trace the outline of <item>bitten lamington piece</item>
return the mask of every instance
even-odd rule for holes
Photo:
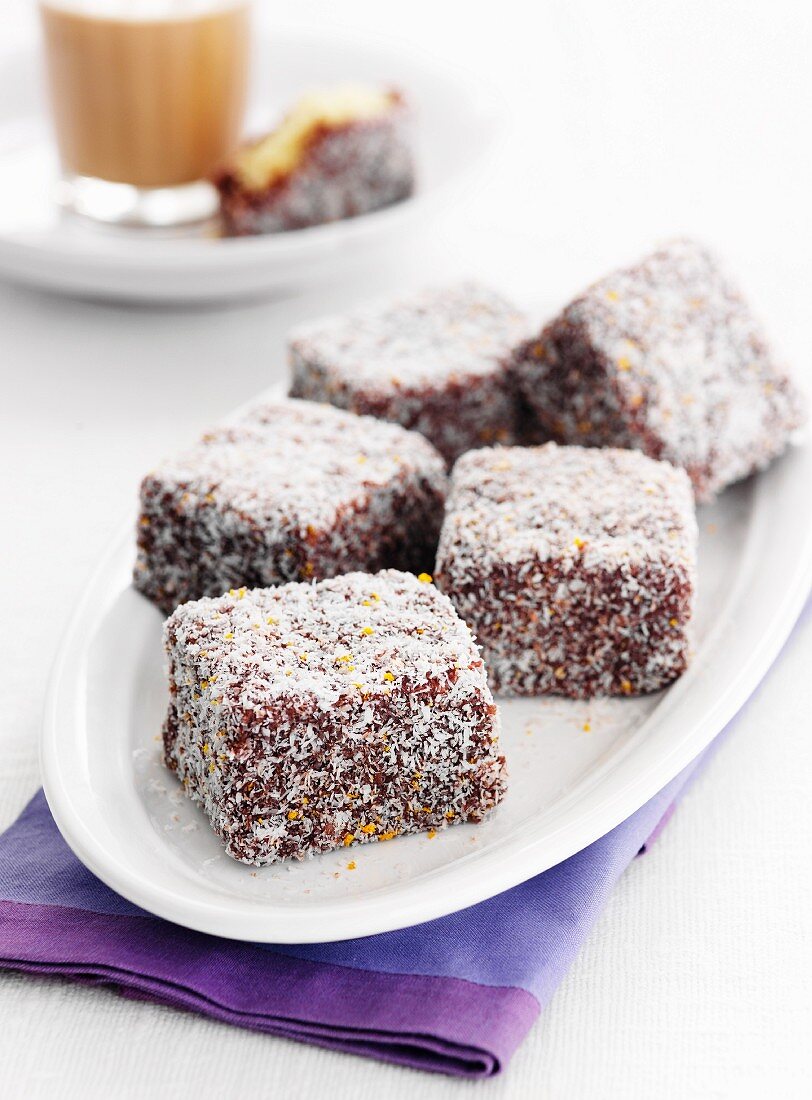
[[[231,857],[258,865],[466,821],[479,821],[494,808],[505,792],[505,763],[498,747],[499,720],[478,650],[469,630],[429,579],[387,570],[376,575],[356,573],[322,582],[236,592],[183,605],[167,620],[163,634],[169,661],[170,703],[164,730],[165,759],[193,800],[200,802]]]
[[[302,97],[274,132],[240,150],[215,180],[221,199],[221,212],[226,231],[233,235],[263,234],[303,228],[365,214],[408,198],[413,193],[415,173],[410,135],[410,112],[402,95],[397,91],[359,85],[341,85],[330,89],[316,90]]]
[[[683,672],[689,660],[689,626],[694,602],[697,532],[691,485],[684,471],[631,450],[561,447],[552,442],[537,448],[488,449],[469,453],[456,463],[438,554],[437,581],[478,637],[494,691],[520,695],[557,694],[578,698],[646,693],[663,687]]]
[[[803,402],[786,372],[779,366],[745,300],[706,250],[691,240],[677,240],[659,249],[636,265],[608,275],[575,300],[536,337],[520,347],[515,360],[517,374],[526,399],[551,437],[561,442],[635,448],[684,468],[690,475],[698,501],[708,501],[728,485],[766,466],[787,447],[789,436],[804,420]]]
[[[432,568],[442,515],[447,480],[442,459],[423,437],[398,427],[309,402],[261,399],[248,410],[205,435],[198,445],[149,474],[142,483],[135,586],[168,612],[184,601],[242,585],[259,586],[331,576],[358,569],[373,571],[388,566],[416,571]]]
[[[517,342],[527,335],[530,326],[524,315],[493,290],[472,281],[443,288],[423,291],[409,297],[375,304],[346,316],[329,318],[301,327],[292,333],[289,344],[293,395],[331,403],[352,411],[391,420],[426,435],[450,464],[464,451],[496,442],[517,443],[522,426],[519,403],[510,369],[511,354]]]

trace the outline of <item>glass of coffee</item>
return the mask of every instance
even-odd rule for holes
[[[250,48],[250,0],[40,0],[48,82],[56,137],[62,168],[61,201],[75,211],[101,221],[135,225],[172,226],[206,219],[216,208],[216,193],[205,179],[239,143],[246,101]]]

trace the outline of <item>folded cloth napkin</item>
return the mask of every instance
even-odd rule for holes
[[[563,977],[624,868],[655,838],[703,761],[701,756],[654,798],[617,828],[570,859],[513,889],[464,911],[412,928],[346,942],[296,946],[243,943],[197,933],[154,917],[112,892],[80,863],[58,833],[41,790],[16,821],[0,839],[0,968],[111,986],[124,994],[198,1012],[235,1025],[414,1067],[472,1078],[491,1076],[503,1069]]]

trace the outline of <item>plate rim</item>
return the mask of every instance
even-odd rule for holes
[[[610,831],[662,789],[708,746],[742,708],[771,667],[794,627],[812,585],[812,499],[801,524],[792,576],[782,578],[782,596],[749,656],[721,694],[671,749],[629,776],[577,819],[578,802],[592,790],[576,785],[563,809],[563,820],[543,838],[529,838],[510,849],[508,862],[490,862],[485,882],[465,872],[462,859],[428,872],[418,879],[370,895],[319,902],[317,909],[307,903],[262,906],[235,896],[222,901],[190,899],[147,881],[138,872],[112,861],[75,804],[68,786],[59,749],[74,738],[63,737],[67,714],[76,722],[81,690],[82,637],[88,647],[99,622],[126,586],[97,604],[93,594],[132,557],[132,524],[119,531],[96,567],[71,616],[51,672],[42,724],[40,758],[45,796],[60,832],[79,859],[114,891],[151,913],[197,931],[252,942],[295,944],[336,941],[401,929],[459,911],[511,888],[563,861]],[[690,669],[662,698],[645,722],[651,722],[666,703],[679,714],[679,698],[690,690],[702,667],[701,653],[709,648],[752,573],[754,533],[762,529],[758,519],[775,480],[775,467],[759,476],[753,490],[750,522],[720,623],[703,642]],[[796,469],[788,476],[812,483],[812,447],[794,448]],[[534,853],[544,853],[532,870],[527,870]],[[397,892],[397,916],[393,916],[392,888]],[[439,878],[444,889],[432,889]],[[78,730],[81,744],[87,736]],[[637,740],[625,749],[631,752]],[[617,766],[623,767],[623,752]]]

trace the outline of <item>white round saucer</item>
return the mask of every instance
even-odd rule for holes
[[[391,208],[338,223],[263,237],[228,239],[218,237],[210,224],[188,229],[149,231],[102,226],[61,210],[56,200],[57,166],[42,95],[36,50],[4,56],[0,65],[0,277],[70,294],[148,302],[212,301],[287,292],[369,262],[445,205],[467,180],[498,134],[498,105],[476,84],[418,55],[376,40],[325,33],[279,30],[258,39],[248,131],[266,130],[300,92],[315,84],[355,80],[398,85],[414,104],[417,115],[418,190],[414,197]]]

